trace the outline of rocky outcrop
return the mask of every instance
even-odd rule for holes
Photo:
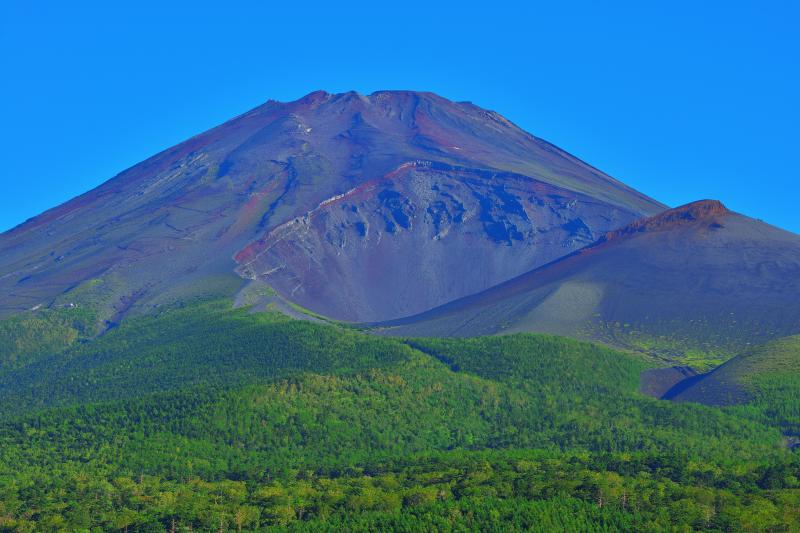
[[[602,241],[609,241],[640,232],[667,230],[699,220],[708,220],[713,227],[722,225],[714,222],[714,218],[728,214],[730,212],[719,200],[700,200],[675,208],[667,210],[654,216],[637,220],[622,228],[604,234]]]
[[[506,280],[526,269],[544,264],[595,240],[607,225],[630,219],[634,214],[589,197],[519,174],[469,168],[428,161],[407,162],[383,176],[321,202],[317,207],[269,231],[264,237],[248,245],[235,256],[241,276],[264,281],[289,298],[322,314],[344,320],[368,321],[400,317],[419,312]]]

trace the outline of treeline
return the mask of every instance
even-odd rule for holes
[[[81,308],[61,308],[57,309],[48,309],[10,317],[0,321],[0,375],[10,371],[21,369],[45,357],[63,352],[80,339],[85,339],[95,334],[94,325],[96,319],[94,311]]]
[[[343,372],[386,365],[407,357],[411,349],[395,340],[377,338],[342,329],[293,320],[276,313],[251,314],[245,309],[232,310],[227,300],[200,303],[132,319],[91,342],[74,345],[65,352],[42,357],[16,371],[0,377],[0,417],[27,412],[45,407],[109,400],[124,397],[136,398],[148,393],[175,390],[192,386],[231,387],[306,370],[321,372]],[[0,352],[0,361],[7,356]]]

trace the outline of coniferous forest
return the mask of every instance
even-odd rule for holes
[[[656,364],[645,356],[555,336],[524,334],[464,339],[383,338],[338,325],[297,321],[277,313],[234,309],[227,300],[199,300],[131,319],[97,337],[93,313],[83,308],[46,310],[5,320],[0,327],[0,530],[5,531],[411,531],[541,530],[545,531],[797,531],[800,526],[800,455],[792,447],[800,422],[797,371],[771,372],[766,362],[750,377],[748,402],[718,407],[653,399],[638,392],[641,372]],[[782,343],[781,357],[796,348]]]

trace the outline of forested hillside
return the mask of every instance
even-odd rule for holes
[[[227,301],[204,301],[130,320],[95,339],[77,334],[83,309],[33,313],[22,321],[32,328],[42,323],[64,324],[51,335],[18,334],[23,329],[0,324],[0,342],[20,348],[2,351],[0,386],[0,530],[255,531],[287,528],[308,531],[399,529],[404,531],[493,529],[499,526],[549,531],[672,530],[794,530],[800,527],[800,457],[785,446],[785,417],[774,406],[757,403],[725,409],[656,400],[637,393],[639,375],[651,362],[596,345],[551,336],[529,335],[466,339],[394,339],[373,337],[340,327],[295,321],[278,314],[231,310]],[[53,334],[70,342],[55,350]]]

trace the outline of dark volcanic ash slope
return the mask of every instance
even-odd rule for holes
[[[101,186],[0,235],[0,314],[64,301],[63,292],[90,283],[115,314],[219,286],[221,291],[235,291],[235,268],[241,276],[266,281],[281,294],[310,309],[341,319],[382,320],[415,313],[491,286],[575,250],[608,231],[664,207],[521,129],[499,115],[468,103],[455,103],[429,93],[386,91],[370,95],[314,93],[289,104],[272,101],[127,170]]]
[[[474,335],[521,331],[538,331],[574,335],[638,347],[650,344],[672,345],[678,351],[719,347],[738,351],[749,344],[800,332],[800,236],[729,211],[717,201],[700,201],[644,219],[609,234],[587,248],[476,295],[455,301],[417,316],[384,324],[387,333],[401,335]]]

